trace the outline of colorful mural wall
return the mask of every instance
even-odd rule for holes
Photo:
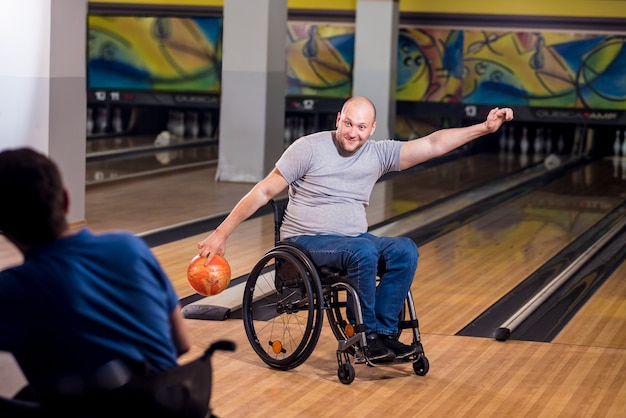
[[[626,109],[626,74],[623,69],[626,64],[626,37],[569,33],[493,32],[465,31],[464,35],[462,99],[463,103],[523,105],[533,107],[550,107],[594,109]]]
[[[626,36],[578,33],[462,30],[439,28],[420,29],[403,27],[399,30],[397,73],[397,99],[405,101],[448,103],[589,109],[626,109]],[[127,17],[89,16],[88,85],[90,89],[115,89],[220,93],[221,41],[221,18]],[[354,26],[349,24],[302,22],[289,22],[286,39],[286,95],[291,96],[345,98],[351,96],[354,50]]]
[[[88,19],[87,77],[89,89],[103,89],[220,93],[222,19],[209,17],[180,18],[170,17],[95,16],[91,15]]]
[[[351,96],[352,86],[352,72],[354,52],[354,27],[350,25],[325,24],[298,22],[289,22],[287,33],[287,82],[286,91],[287,95],[295,95],[342,98]]]

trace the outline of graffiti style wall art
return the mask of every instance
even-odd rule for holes
[[[496,31],[401,27],[398,38],[396,99],[401,101],[542,107],[581,109],[626,110],[626,36],[569,32],[548,32]],[[90,15],[88,22],[87,76],[89,89],[106,89],[187,92],[218,94],[221,90],[222,19],[215,17],[162,17],[98,16]],[[353,24],[289,21],[286,35],[286,95],[327,98],[346,98],[352,95],[352,77],[354,61],[355,29]]]
[[[463,53],[463,103],[494,105],[503,103],[536,107],[549,107],[595,109],[626,109],[626,74],[623,69],[626,64],[626,38],[618,36],[567,33],[503,32],[465,31]]]
[[[88,89],[109,89],[220,93],[222,19],[210,17],[184,18],[167,17],[97,16],[91,15],[88,19],[88,38],[87,67]]]
[[[455,103],[460,102],[461,98],[463,32],[458,30],[440,29],[419,29],[403,28],[399,30],[398,49],[397,76],[397,89],[396,96],[398,100]]]
[[[289,22],[287,34],[287,84],[286,91],[287,95],[296,95],[341,98],[346,98],[351,95],[352,87],[352,70],[354,54],[354,27],[350,25],[323,24],[306,22]]]

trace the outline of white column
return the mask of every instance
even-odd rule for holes
[[[46,154],[57,162],[70,195],[71,205],[68,218],[71,223],[84,221],[85,193],[85,145],[86,103],[85,60],[87,0],[25,0],[21,1],[3,1],[0,6],[0,89],[2,96],[0,103],[0,150],[27,146]],[[12,355],[0,352],[0,396],[11,397],[27,383]]]
[[[366,96],[377,106],[377,128],[375,134],[375,139],[393,138],[395,131],[396,97],[395,99],[396,86],[398,27],[399,15],[398,0],[358,0],[356,12],[355,45],[355,51],[353,77],[353,95]]]
[[[0,103],[0,149],[28,146],[34,148],[55,160],[59,166],[70,195],[71,203],[69,218],[70,222],[84,222],[85,190],[85,144],[86,104],[85,59],[87,0],[25,0],[18,2],[3,2],[0,8],[0,89],[2,96]]]
[[[222,83],[219,132],[219,155],[216,179],[222,181],[257,182],[269,172],[282,152],[285,106],[287,0],[224,0]]]

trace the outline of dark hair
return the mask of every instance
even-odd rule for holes
[[[67,203],[61,175],[55,163],[45,156],[29,148],[19,148],[0,152],[0,195],[2,199],[0,206],[0,231],[15,240],[28,245],[33,245],[51,241],[61,236],[68,227],[66,217],[66,207]]]

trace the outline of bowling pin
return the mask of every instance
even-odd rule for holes
[[[523,127],[522,137],[520,142],[520,146],[521,152],[523,155],[527,154],[529,146],[528,135],[527,127]]]
[[[107,132],[106,131],[108,124],[108,112],[106,108],[102,107],[98,109],[97,123],[98,131],[98,132],[101,133]]]
[[[204,135],[208,138],[212,138],[213,130],[213,126],[212,113],[210,112],[205,112],[203,118],[203,125]]]
[[[122,133],[123,129],[122,122],[121,109],[119,108],[114,108],[114,113],[112,121],[112,125],[114,133],[118,134]]]
[[[544,138],[544,129],[539,127],[536,131],[535,136],[533,143],[533,162],[537,163],[543,159]]]
[[[185,133],[185,122],[184,113],[182,112],[176,112],[175,134],[175,136],[181,139],[184,137]]]
[[[622,155],[625,159],[626,157],[626,130],[624,130],[624,137],[622,145]]]
[[[562,154],[562,153],[564,149],[564,143],[563,132],[561,131],[559,135],[559,137],[557,145],[557,150],[558,154]]]
[[[93,113],[93,109],[88,107],[87,112],[86,131],[87,135],[92,135],[94,126]]]
[[[551,129],[549,127],[547,131],[547,136],[545,144],[546,150],[546,154],[550,154],[552,147]]]
[[[198,138],[199,131],[199,127],[198,116],[197,112],[189,112],[189,114],[187,120],[187,131],[193,140]]]
[[[543,128],[538,128],[536,131],[536,135],[533,144],[533,148],[535,153],[537,154],[541,154],[543,153],[544,141],[544,137],[543,139],[544,132]]]
[[[514,131],[512,126],[511,125],[509,132],[509,134],[507,144],[507,149],[509,153],[513,153],[514,148],[515,144]]]
[[[501,134],[499,140],[499,147],[500,153],[503,153],[505,151],[507,143],[507,130],[505,126],[501,131]]]
[[[616,130],[615,139],[613,145],[614,156],[619,156],[620,154],[620,133],[619,129]]]

